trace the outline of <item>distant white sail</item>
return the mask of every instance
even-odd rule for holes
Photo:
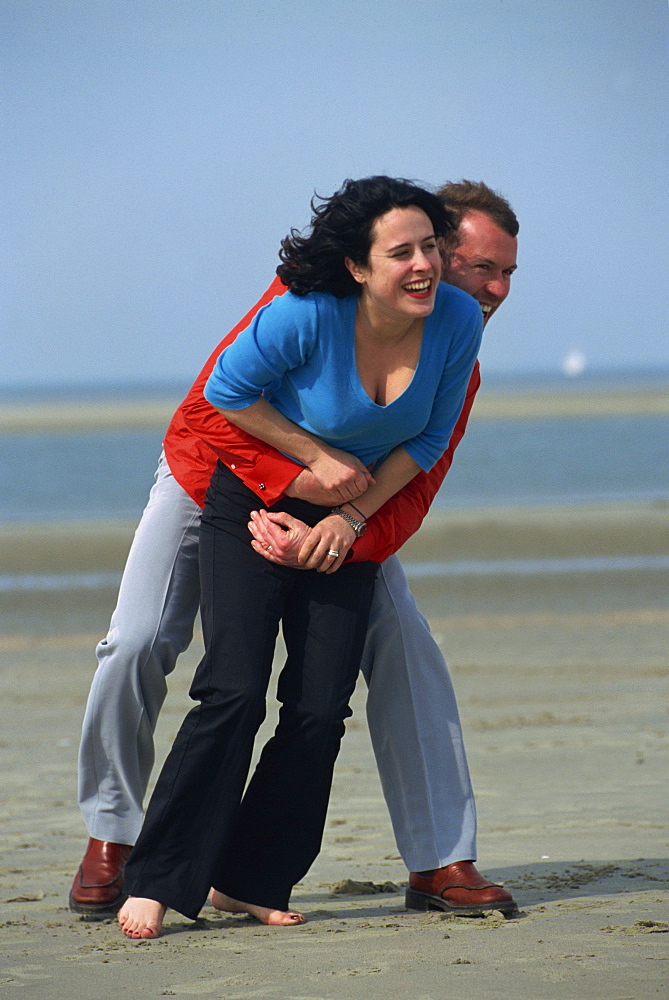
[[[562,369],[564,374],[569,377],[574,377],[582,374],[587,366],[587,360],[585,354],[579,349],[572,349],[565,356],[562,363]]]

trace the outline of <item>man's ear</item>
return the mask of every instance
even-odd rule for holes
[[[442,237],[438,237],[437,242],[441,260],[442,270],[442,278],[445,269],[449,267],[454,249],[454,245],[452,241],[447,241]]]
[[[351,274],[355,281],[363,285],[365,281],[365,269],[362,265],[355,263],[350,257],[345,257],[345,265]]]

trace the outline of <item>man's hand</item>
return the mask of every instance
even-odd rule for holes
[[[324,446],[321,442],[321,447],[317,455],[307,464],[316,479],[325,490],[334,492],[336,498],[335,503],[339,504],[359,498],[375,480],[369,471],[358,458],[342,450]]]
[[[355,537],[355,532],[344,520],[337,515],[327,517],[313,528],[285,512],[271,512],[262,510],[252,512],[248,526],[253,538],[251,544],[255,551],[269,561],[276,564],[298,569],[315,569],[320,572],[333,573],[340,567]]]
[[[254,550],[270,562],[292,568],[304,568],[298,561],[299,552],[306,537],[312,529],[303,522],[284,512],[269,512],[262,510],[251,512],[251,520],[248,527],[253,537],[251,544]]]
[[[316,478],[310,469],[304,467],[284,491],[287,496],[303,500],[316,505],[328,507],[339,505],[342,501],[338,491],[325,489]]]

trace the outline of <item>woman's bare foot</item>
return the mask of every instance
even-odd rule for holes
[[[161,903],[152,899],[137,897],[129,897],[124,904],[118,914],[118,919],[121,929],[129,938],[155,938],[159,936],[167,907]]]
[[[247,913],[266,925],[295,925],[305,923],[305,918],[301,913],[294,911],[282,911],[240,901],[228,896],[212,888],[210,896],[211,905],[221,911],[237,913]]]

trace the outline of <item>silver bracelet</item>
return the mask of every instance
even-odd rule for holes
[[[354,530],[357,538],[360,538],[365,532],[367,525],[365,521],[358,521],[351,515],[340,507],[331,508],[331,514],[336,514],[343,518]]]

